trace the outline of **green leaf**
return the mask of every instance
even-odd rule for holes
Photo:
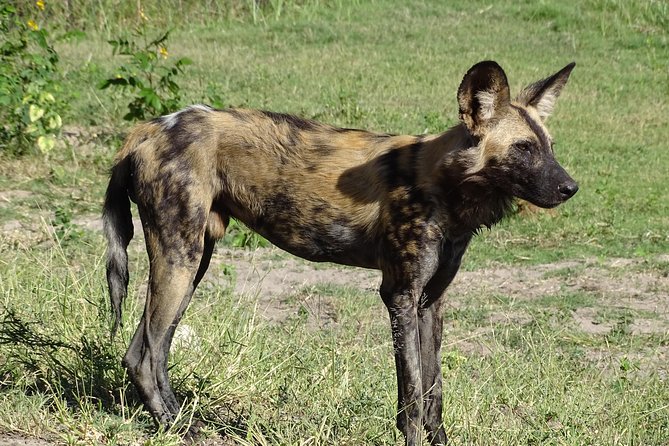
[[[41,102],[45,102],[54,103],[55,101],[55,99],[53,95],[49,92],[42,92],[40,95],[40,100]]]
[[[48,43],[46,39],[46,34],[43,29],[32,33],[31,34],[39,46],[44,49],[49,49],[49,47]]]
[[[54,148],[55,144],[55,139],[52,135],[45,136],[47,135],[41,135],[37,140],[37,144],[40,151],[44,154],[48,153]]]
[[[141,88],[139,89],[144,88],[141,79],[140,79],[135,76],[129,76],[128,79],[128,84],[132,86],[132,87]]]
[[[139,93],[140,96],[148,100],[149,97],[156,94],[154,90],[151,88],[142,88]]]
[[[45,111],[45,110],[38,106],[32,103],[29,107],[29,116],[30,122],[34,122],[38,120],[44,115]]]
[[[150,97],[150,104],[156,112],[161,112],[162,106],[161,100],[160,99],[158,95],[154,95]]]
[[[111,85],[118,85],[125,86],[129,84],[128,80],[123,77],[119,77],[115,78],[110,78],[102,81],[98,84],[98,88],[101,89],[105,89],[109,87]]]
[[[53,116],[49,117],[48,124],[48,128],[54,130],[60,129],[62,126],[62,120],[60,116],[61,115],[56,114]]]
[[[143,52],[139,52],[134,54],[134,59],[137,64],[142,70],[146,70],[150,67],[150,63],[152,59],[151,55]]]
[[[171,30],[169,30],[151,42],[147,45],[147,48],[152,46],[156,46],[162,43],[167,40]]]

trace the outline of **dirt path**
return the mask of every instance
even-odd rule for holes
[[[473,271],[461,271],[447,291],[451,307],[462,305],[470,298],[485,295],[500,295],[511,301],[536,300],[551,296],[573,293],[584,293],[596,297],[598,306],[651,312],[657,316],[649,319],[637,318],[632,326],[632,333],[657,333],[669,330],[669,278],[666,271],[642,269],[642,260],[610,259],[603,262],[591,259],[519,267],[502,265]],[[234,270],[234,291],[258,296],[261,303],[259,307],[267,319],[279,322],[296,310],[287,307],[281,298],[303,288],[325,283],[374,291],[378,289],[381,277],[378,271],[342,267],[331,264],[311,264],[283,253],[277,249],[252,251],[219,249],[215,255],[205,280],[220,286],[232,286],[232,278],[221,271]],[[573,317],[582,330],[589,333],[606,333],[613,324],[598,322],[596,311],[588,307],[575,309]],[[669,258],[659,258],[659,262],[667,262]]]
[[[54,444],[53,442],[49,442],[45,440],[23,437],[17,434],[4,434],[0,433],[0,446],[46,446]]]

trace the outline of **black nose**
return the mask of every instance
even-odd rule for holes
[[[577,183],[573,181],[570,181],[559,185],[558,190],[562,197],[565,201],[573,196],[577,192],[579,188]]]

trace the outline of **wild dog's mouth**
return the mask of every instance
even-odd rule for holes
[[[578,183],[567,173],[565,169],[554,160],[550,160],[542,164],[541,169],[524,171],[524,176],[521,172],[516,174],[510,190],[514,196],[522,199],[542,208],[553,208],[565,202],[575,195],[579,189]]]
[[[569,180],[559,184],[558,186],[552,189],[552,194],[549,189],[548,193],[518,193],[516,196],[542,208],[554,208],[568,200],[576,194],[579,189],[578,185],[574,180],[570,179]]]

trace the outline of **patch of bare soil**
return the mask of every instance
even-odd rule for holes
[[[336,321],[336,314],[329,300],[308,292],[308,288],[321,284],[331,284],[341,286],[346,286],[369,291],[378,289],[380,282],[380,275],[379,271],[343,267],[332,264],[311,264],[302,260],[285,254],[276,248],[253,251],[224,249],[217,250],[212,259],[212,264],[204,280],[223,286],[230,285],[230,277],[224,273],[225,269],[217,268],[217,264],[224,264],[232,267],[235,276],[234,285],[235,292],[258,297],[258,310],[261,316],[271,322],[282,322],[297,315],[299,311],[307,311],[308,324],[317,327],[322,327]],[[299,300],[288,298],[299,292],[303,294]]]
[[[22,190],[7,190],[5,191],[0,191],[0,207],[3,207],[16,201],[24,200],[33,196],[33,192]]]
[[[50,238],[50,225],[46,223],[50,220],[49,212],[41,210],[37,211],[33,211],[19,219],[12,219],[0,221],[0,241],[7,246],[22,246],[27,247],[36,245],[49,238]],[[0,212],[8,212],[8,215],[12,215],[10,210],[16,211],[17,206],[21,206],[22,202],[30,201],[31,198],[35,197],[35,193],[25,190],[17,189],[0,191]]]
[[[4,434],[0,433],[0,446],[46,446],[54,444],[53,442],[49,442],[44,440],[33,438],[22,437],[17,434]]]
[[[532,266],[499,266],[473,271],[461,271],[448,289],[449,305],[456,307],[466,304],[468,300],[483,295],[502,295],[511,300],[529,300],[569,293],[583,292],[597,297],[598,305],[608,308],[638,310],[653,313],[656,317],[636,320],[631,325],[632,333],[665,333],[669,328],[669,276],[633,268],[639,263],[631,259],[612,259],[603,263],[599,261],[568,261]],[[235,292],[258,295],[262,315],[272,321],[282,321],[297,311],[285,298],[301,289],[323,283],[342,285],[369,291],[378,289],[381,277],[378,271],[350,268],[329,264],[312,264],[271,249],[252,252],[240,250],[219,250],[212,261],[212,265],[223,263],[232,266],[236,272]],[[575,326],[586,333],[605,334],[611,330],[613,323],[599,320],[597,308],[583,307],[572,312]],[[502,322],[527,323],[531,317],[519,311],[490,316],[490,323]],[[205,279],[220,284],[229,284],[231,278],[221,275],[221,269],[213,267]]]
[[[567,261],[522,267],[501,265],[473,271],[461,271],[447,290],[447,305],[454,310],[466,307],[489,296],[501,296],[512,304],[492,305],[484,323],[467,333],[457,328],[458,321],[446,321],[448,331],[456,335],[445,338],[444,349],[455,348],[464,355],[489,356],[504,346],[490,343],[490,335],[494,328],[505,325],[523,326],[533,321],[533,316],[515,302],[527,303],[547,299],[546,307],[559,307],[561,302],[552,300],[559,296],[583,294],[593,298],[593,304],[576,305],[571,314],[570,329],[594,336],[604,336],[621,329],[616,314],[633,314],[623,329],[631,335],[669,334],[669,277],[662,271],[643,267],[640,260],[625,259]],[[235,292],[257,296],[259,314],[272,323],[282,323],[307,308],[307,326],[317,329],[337,322],[330,300],[318,296],[317,290],[310,292],[310,287],[327,283],[376,292],[381,282],[381,272],[326,264],[314,264],[290,256],[275,248],[253,251],[219,249],[205,280],[218,286],[234,286]],[[600,369],[614,370],[625,360],[638,365],[638,370],[654,370],[662,376],[666,373],[665,363],[669,351],[665,346],[655,351],[640,351],[626,356],[616,351],[587,349],[586,356]],[[236,271],[236,281],[231,285],[230,277],[221,274],[223,263]],[[563,326],[565,320],[556,320],[556,327]]]

